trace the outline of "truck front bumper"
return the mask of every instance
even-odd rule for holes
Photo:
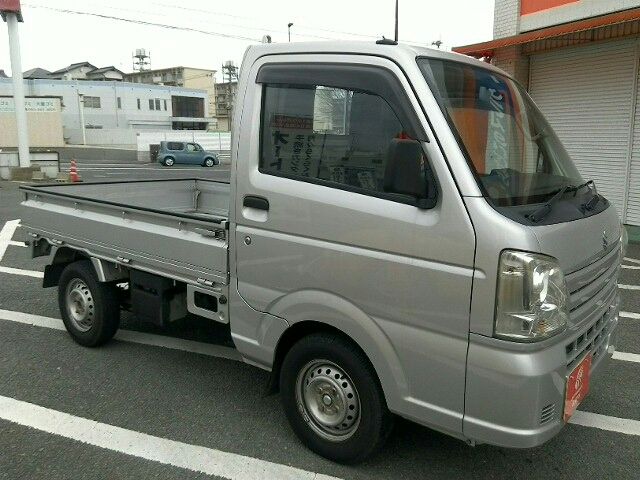
[[[544,443],[556,435],[565,425],[563,418],[567,378],[576,364],[589,352],[593,353],[592,376],[611,355],[614,351],[615,332],[618,322],[618,302],[616,301],[602,318],[602,324],[588,325],[575,332],[563,335],[563,339],[543,348],[532,351],[533,345],[518,345],[471,333],[468,356],[465,413],[463,424],[463,434],[469,441],[514,448],[531,448]],[[576,347],[580,351],[576,359]]]

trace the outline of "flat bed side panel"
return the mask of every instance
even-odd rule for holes
[[[194,283],[199,279],[224,284],[228,284],[228,245],[226,239],[215,238],[214,229],[221,229],[219,225],[196,219],[189,219],[135,210],[123,210],[111,205],[85,204],[64,197],[48,196],[39,196],[29,193],[24,203],[23,222],[27,233],[35,233],[50,240],[83,250],[96,257],[109,259],[129,266]]]

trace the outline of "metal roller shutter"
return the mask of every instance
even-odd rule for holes
[[[637,95],[636,102],[635,119],[633,133],[633,143],[630,172],[629,185],[629,191],[625,223],[631,225],[640,226],[640,95]],[[637,85],[640,89],[640,70],[638,73],[639,76]]]
[[[594,179],[600,192],[613,203],[621,215],[624,207],[631,142],[631,130],[636,71],[636,41],[631,40],[605,42],[593,45],[568,48],[531,57],[530,92],[560,137],[585,179]]]

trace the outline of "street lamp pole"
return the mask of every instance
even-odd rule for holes
[[[22,20],[19,2],[0,2],[0,12],[7,23],[8,29],[10,53],[12,74],[14,103],[18,141],[19,164],[21,168],[25,168],[30,167],[29,141],[24,89],[24,84],[21,61],[18,25]]]
[[[291,28],[294,24],[290,22],[289,24],[288,22],[288,41],[291,42]]]

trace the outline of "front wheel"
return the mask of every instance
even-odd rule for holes
[[[59,307],[65,327],[75,341],[83,346],[94,347],[104,344],[114,336],[119,326],[120,318],[120,304],[117,288],[114,284],[102,283],[98,281],[92,265],[89,260],[82,260],[70,264],[63,270],[59,282],[58,291]]]
[[[173,158],[169,157],[170,158],[166,158],[163,163],[165,164],[163,165],[170,167],[174,165],[175,164],[175,160]]]
[[[301,340],[290,349],[283,362],[280,379],[280,389],[285,412],[294,431],[304,444],[313,451],[331,460],[342,463],[357,463],[372,455],[384,444],[392,426],[392,416],[387,407],[383,392],[374,369],[362,351],[354,344],[340,336],[328,334],[313,334]]]
[[[215,163],[214,159],[210,158],[206,158],[204,164],[207,167],[212,167],[216,164]]]

